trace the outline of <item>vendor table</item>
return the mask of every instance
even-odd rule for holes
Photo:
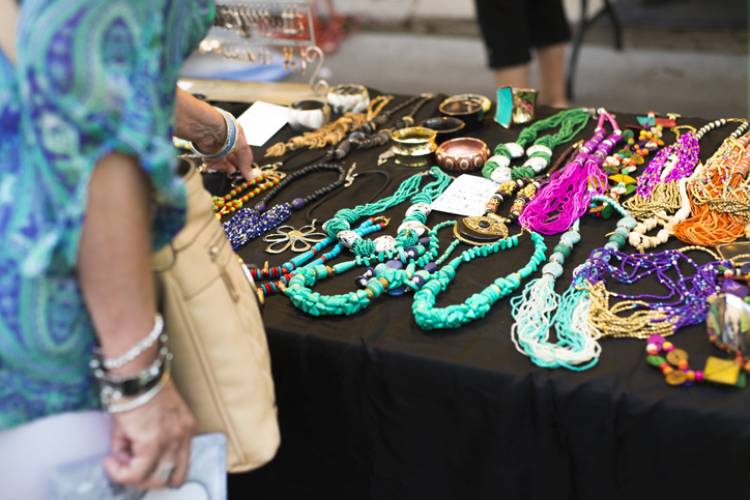
[[[750,460],[750,391],[706,385],[687,388],[667,386],[660,372],[647,364],[643,341],[627,339],[605,340],[599,365],[582,373],[538,368],[516,351],[510,339],[511,315],[508,298],[497,304],[485,318],[455,331],[422,332],[411,317],[411,296],[383,298],[355,317],[312,318],[293,308],[284,296],[272,296],[265,301],[264,314],[272,358],[283,443],[275,460],[263,469],[230,478],[231,498],[330,500],[397,499],[678,499],[744,498],[750,480],[745,472]],[[493,278],[520,268],[532,251],[527,237],[517,249],[463,265],[453,285],[438,299],[438,306],[461,301],[486,286]],[[568,286],[571,270],[606,241],[605,234],[614,229],[615,219],[604,221],[585,216],[581,224],[582,242],[575,247],[558,288]],[[324,221],[338,209],[367,201],[383,183],[379,176],[366,176],[330,198],[313,215]],[[691,364],[700,368],[706,356],[715,353],[702,324],[680,331],[673,340],[692,355]],[[358,170],[385,168],[392,176],[387,194],[416,170],[391,163],[377,168],[379,149],[353,153],[343,162],[346,168],[356,161]],[[468,134],[485,140],[490,147],[515,138],[520,128],[505,130],[487,117],[482,128]],[[265,243],[258,240],[238,252],[248,263],[276,265],[288,257],[264,254]],[[330,182],[333,174],[320,174],[288,187],[277,201],[285,201]],[[319,285],[319,292],[341,292],[355,289],[354,272]],[[701,157],[704,161],[732,129],[714,131],[703,140]],[[289,172],[323,155],[320,150],[293,156],[283,169]],[[407,203],[385,213],[394,219],[385,232],[394,235]],[[438,98],[420,110],[417,121],[437,114]],[[620,126],[636,123],[634,114],[618,113]],[[449,218],[446,214],[432,213],[428,225]],[[305,224],[303,211],[292,216],[292,225]],[[272,142],[292,136],[287,126]],[[705,120],[684,118],[681,122],[700,126]],[[551,109],[540,108],[539,118],[555,112]],[[590,137],[594,120],[580,137]],[[655,291],[659,285],[653,280],[645,285]],[[550,250],[559,237],[547,239]],[[227,104],[227,109],[238,112],[239,106]]]

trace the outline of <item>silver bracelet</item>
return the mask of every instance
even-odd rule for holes
[[[164,325],[162,316],[156,313],[154,325],[151,331],[145,337],[129,350],[119,357],[106,359],[102,358],[101,362],[104,368],[108,370],[120,368],[126,364],[134,360],[152,346],[162,334]]]
[[[115,414],[127,412],[138,408],[146,404],[156,397],[165,386],[170,378],[169,371],[166,371],[160,381],[153,387],[146,392],[134,398],[122,403],[114,404],[105,407],[104,409],[111,414]]]

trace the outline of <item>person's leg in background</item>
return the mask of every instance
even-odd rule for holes
[[[531,56],[529,50],[531,46],[527,15],[529,10],[526,5],[527,0],[475,0],[478,24],[487,50],[488,64],[494,71],[498,86],[510,86],[520,88],[529,87],[529,71]]]
[[[529,25],[531,45],[535,46],[540,70],[540,103],[562,108],[568,105],[565,93],[566,53],[567,45],[571,36],[569,25],[563,7],[562,0],[525,0],[528,6],[528,19],[532,20]]]

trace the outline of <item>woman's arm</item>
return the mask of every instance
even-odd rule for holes
[[[80,242],[78,258],[79,282],[105,358],[117,358],[142,339],[153,327],[155,312],[155,296],[151,262],[151,212],[150,187],[148,178],[132,157],[114,153],[101,158],[94,170],[89,185],[87,209]],[[173,385],[169,382],[152,401],[143,406],[128,412],[113,415],[113,452],[104,464],[110,476],[116,482],[145,489],[163,487],[164,483],[157,472],[161,467],[175,466],[170,484],[177,485],[183,483],[187,470],[191,438],[195,429],[195,421]],[[148,367],[156,359],[156,345],[132,361],[111,372],[116,375],[132,375]]]
[[[223,146],[227,132],[226,125],[222,116],[214,107],[194,97],[184,90],[177,88],[175,107],[175,134],[179,137],[191,141],[200,152],[211,153],[218,151]],[[257,175],[252,169],[253,157],[251,148],[247,143],[242,127],[238,125],[237,141],[235,150],[224,159],[206,162],[211,168],[229,173],[239,170],[245,178],[249,180]]]

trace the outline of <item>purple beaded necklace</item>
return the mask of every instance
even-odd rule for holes
[[[689,131],[681,136],[679,141],[661,150],[652,160],[642,174],[638,177],[637,186],[637,194],[643,197],[648,197],[659,183],[669,183],[691,175],[697,165],[700,149],[699,140],[695,133]]]
[[[607,176],[602,169],[602,163],[622,137],[622,133],[614,117],[604,109],[600,109],[598,122],[594,134],[580,149],[574,159],[567,163],[564,169],[553,174],[549,181],[526,207],[519,220],[524,228],[545,235],[554,235],[568,230],[576,220],[587,212],[592,195],[604,195],[608,185]],[[605,119],[612,126],[613,132],[605,139]]]
[[[609,292],[613,297],[625,300],[638,301],[643,308],[664,312],[665,320],[673,324],[675,330],[684,326],[700,323],[705,320],[709,305],[707,301],[708,297],[716,293],[719,286],[720,266],[726,266],[727,262],[715,261],[699,265],[683,252],[675,250],[669,250],[648,254],[629,254],[605,247],[593,251],[586,265],[579,268],[575,276],[575,280],[584,280],[590,284],[605,282],[608,278],[627,285],[636,283],[647,277],[654,276],[667,291],[667,294],[629,294]],[[687,274],[682,271],[683,268],[692,269],[692,273]]]

